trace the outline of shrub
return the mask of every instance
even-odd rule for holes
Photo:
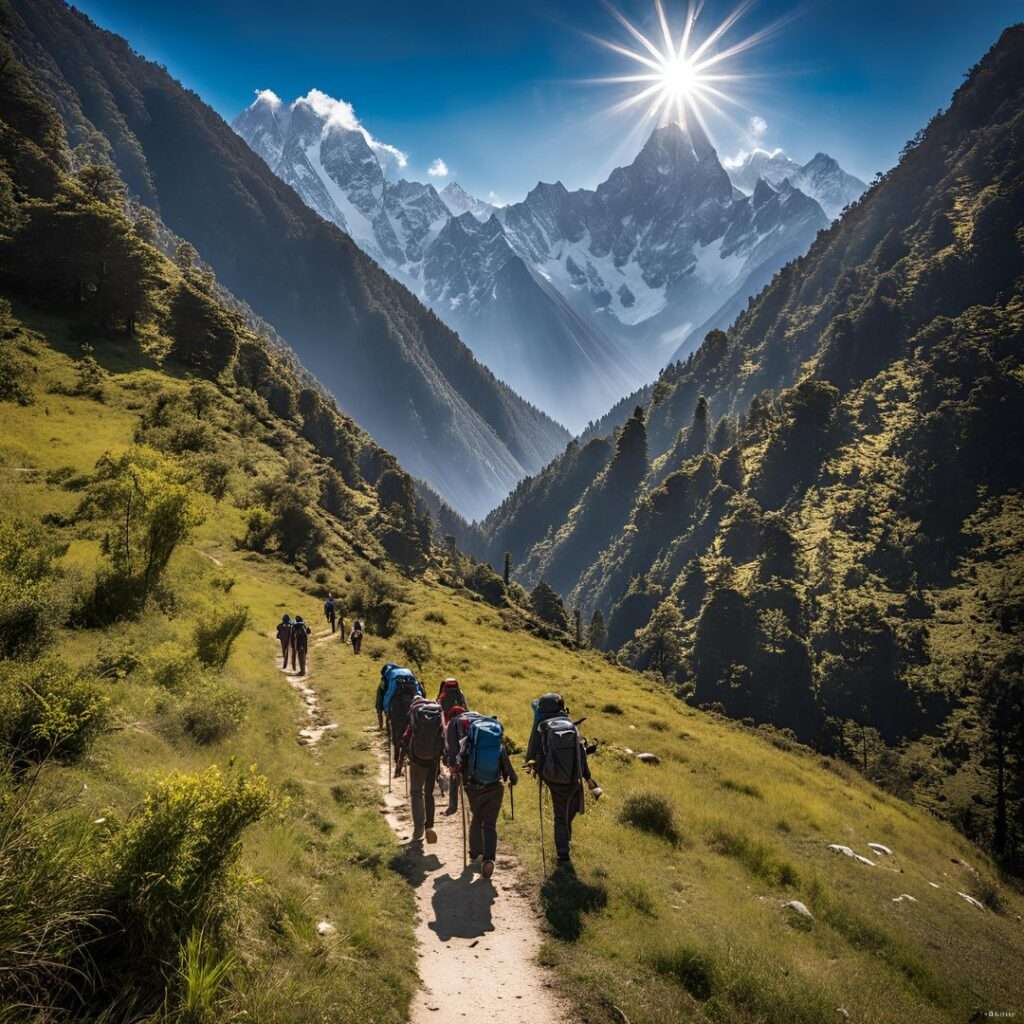
[[[676,846],[680,841],[681,837],[675,825],[673,809],[668,800],[661,795],[649,792],[644,792],[630,795],[626,798],[619,814],[620,822],[665,839]]]
[[[708,956],[690,945],[684,944],[653,951],[647,955],[647,959],[656,972],[671,978],[680,984],[694,998],[702,1002],[707,1001],[715,991],[717,983],[717,974],[713,960]]]
[[[397,645],[407,660],[415,664],[418,671],[422,673],[423,664],[431,659],[432,653],[432,646],[429,638],[424,635],[414,634],[402,638]]]
[[[125,635],[107,635],[90,668],[91,673],[100,678],[118,680],[126,678],[139,666],[142,660],[135,643]]]
[[[734,792],[759,799],[763,799],[763,795],[759,789],[754,785],[737,781],[729,778],[724,778],[720,784],[722,788]]]
[[[381,572],[374,569],[366,569],[361,574],[359,584],[355,587],[350,600],[350,606],[352,613],[363,620],[369,630],[384,638],[392,637],[397,630],[400,622],[399,602],[406,596],[404,590]]]
[[[246,708],[246,700],[240,692],[214,677],[203,677],[187,691],[179,711],[179,717],[183,731],[198,743],[203,744],[211,743],[221,739],[237,730],[244,719]]]
[[[433,610],[430,610],[425,613],[424,618],[425,621],[441,625],[447,625],[447,617],[441,612]]]
[[[6,759],[20,769],[52,757],[64,763],[73,762],[84,755],[95,738],[105,727],[108,720],[108,701],[94,681],[78,675],[59,658],[50,657],[29,663],[8,662],[0,665],[0,746]]]
[[[795,868],[791,863],[780,858],[766,845],[745,835],[731,831],[720,825],[714,829],[710,838],[711,848],[722,855],[731,857],[737,860],[752,874],[770,884],[786,887],[792,887],[799,884],[799,876]]]
[[[164,689],[174,692],[184,692],[192,683],[201,671],[198,661],[194,653],[183,648],[176,642],[168,641],[153,648],[145,657],[145,667],[153,682]]]
[[[228,780],[216,765],[197,774],[169,774],[146,798],[143,805],[112,840],[106,856],[111,908],[121,930],[111,938],[139,977],[162,974],[164,964],[177,961],[179,948],[194,928],[216,926],[222,918],[229,894],[232,872],[240,851],[240,838],[244,829],[261,818],[272,806],[268,780],[252,772]]]
[[[613,715],[620,716],[624,714],[623,709],[618,705],[614,703],[606,703],[600,709],[603,713]]]
[[[228,660],[233,643],[245,628],[249,620],[249,612],[247,607],[238,607],[222,613],[214,613],[197,624],[194,633],[196,655],[201,663],[211,668],[222,669]]]

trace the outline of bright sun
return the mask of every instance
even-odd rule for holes
[[[703,3],[692,0],[676,39],[661,0],[654,0],[661,39],[653,42],[620,12],[609,4],[609,10],[642,49],[636,49],[603,39],[595,39],[598,43],[640,66],[636,72],[595,80],[604,83],[622,83],[640,86],[635,92],[611,108],[614,113],[647,102],[644,119],[659,117],[662,121],[674,120],[684,124],[691,113],[707,131],[704,114],[709,109],[727,117],[716,101],[743,106],[722,88],[726,83],[738,82],[747,77],[729,69],[729,61],[761,41],[778,26],[771,26],[726,47],[719,48],[723,38],[749,8],[753,0],[746,0],[700,41],[696,41],[695,26]]]

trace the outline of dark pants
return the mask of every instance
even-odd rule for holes
[[[284,668],[288,667],[290,643],[288,638],[280,640]]]
[[[352,637],[351,640],[352,645],[354,654],[358,655],[360,652],[362,640],[362,637],[357,635]]]
[[[471,814],[468,843],[470,858],[482,855],[484,860],[493,861],[496,856],[497,834],[496,826],[503,799],[504,787],[500,782],[484,787],[467,786],[465,792]]]
[[[424,765],[410,758],[408,763],[410,790],[410,800],[413,822],[414,836],[420,836],[425,828],[433,828],[435,812],[434,790],[439,765],[437,761]]]
[[[572,833],[572,820],[582,809],[582,787],[578,784],[556,784],[546,783],[551,797],[554,821],[554,836],[555,846],[558,856],[564,858],[569,858]]]
[[[458,776],[455,774],[451,774],[449,779],[448,804],[446,815],[451,815],[457,812],[459,804],[459,787]]]
[[[336,627],[336,617],[334,613],[329,613],[326,617],[331,629],[332,635],[335,631]]]
[[[403,735],[408,724],[408,716],[400,721],[388,716],[387,720],[392,748],[392,755],[395,763],[397,766],[399,753],[399,748]]]
[[[300,676],[305,676],[306,672],[307,646],[297,646],[295,652]],[[293,662],[293,668],[296,666]]]

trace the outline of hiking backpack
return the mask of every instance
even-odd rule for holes
[[[403,726],[408,721],[409,709],[416,696],[424,697],[423,689],[410,670],[396,667],[388,673],[388,684],[382,703],[383,710],[387,713],[394,724]]]
[[[308,646],[308,631],[304,622],[296,622],[292,628],[292,634],[295,644],[297,651],[305,651]]]
[[[578,729],[574,722],[564,714],[545,720],[539,724],[540,736],[540,753],[538,765],[541,778],[548,783],[566,785],[580,782],[580,763],[579,750],[581,741]]]
[[[470,722],[464,742],[463,763],[464,776],[469,784],[488,785],[501,781],[501,762],[503,751],[503,727],[496,718],[477,716]]]
[[[443,711],[445,722],[447,722],[453,707],[458,706],[466,708],[468,703],[457,680],[450,678],[441,682],[437,699]]]
[[[468,710],[449,720],[446,726],[446,761],[452,768],[458,764],[462,745],[472,721],[480,717],[479,713]]]
[[[410,752],[413,758],[421,762],[434,762],[441,756],[444,750],[443,712],[440,704],[434,701],[420,700],[413,702],[410,708],[409,717],[411,735],[410,740]]]

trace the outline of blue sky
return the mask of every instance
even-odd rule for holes
[[[78,0],[76,5],[196,91],[228,120],[252,100],[255,89],[271,89],[287,102],[315,88],[351,103],[362,124],[378,139],[408,154],[407,176],[440,184],[455,179],[470,191],[509,202],[520,198],[539,180],[561,180],[570,188],[596,185],[614,166],[630,161],[647,133],[637,109],[609,115],[607,108],[639,86],[594,85],[582,80],[632,72],[637,66],[594,42],[591,35],[634,47],[638,46],[600,1],[518,0],[514,3],[384,0],[369,2],[310,0],[295,6],[264,0],[207,0],[200,4],[152,0]],[[721,41],[722,48],[773,25],[769,38],[729,62],[729,71],[750,77],[725,87],[744,107],[728,106],[729,119],[710,113],[708,122],[722,158],[752,147],[782,148],[801,162],[823,149],[865,180],[894,163],[902,145],[950,96],[966,70],[982,56],[1003,28],[1022,17],[1021,1],[828,0],[757,0]],[[616,6],[653,39],[658,31],[652,0],[622,0]],[[694,33],[698,41],[733,10],[736,4],[707,0]],[[686,5],[678,0],[665,0],[672,27],[681,27]],[[450,175],[428,178],[427,169],[439,157]],[[753,118],[763,120],[763,131],[751,132]]]

